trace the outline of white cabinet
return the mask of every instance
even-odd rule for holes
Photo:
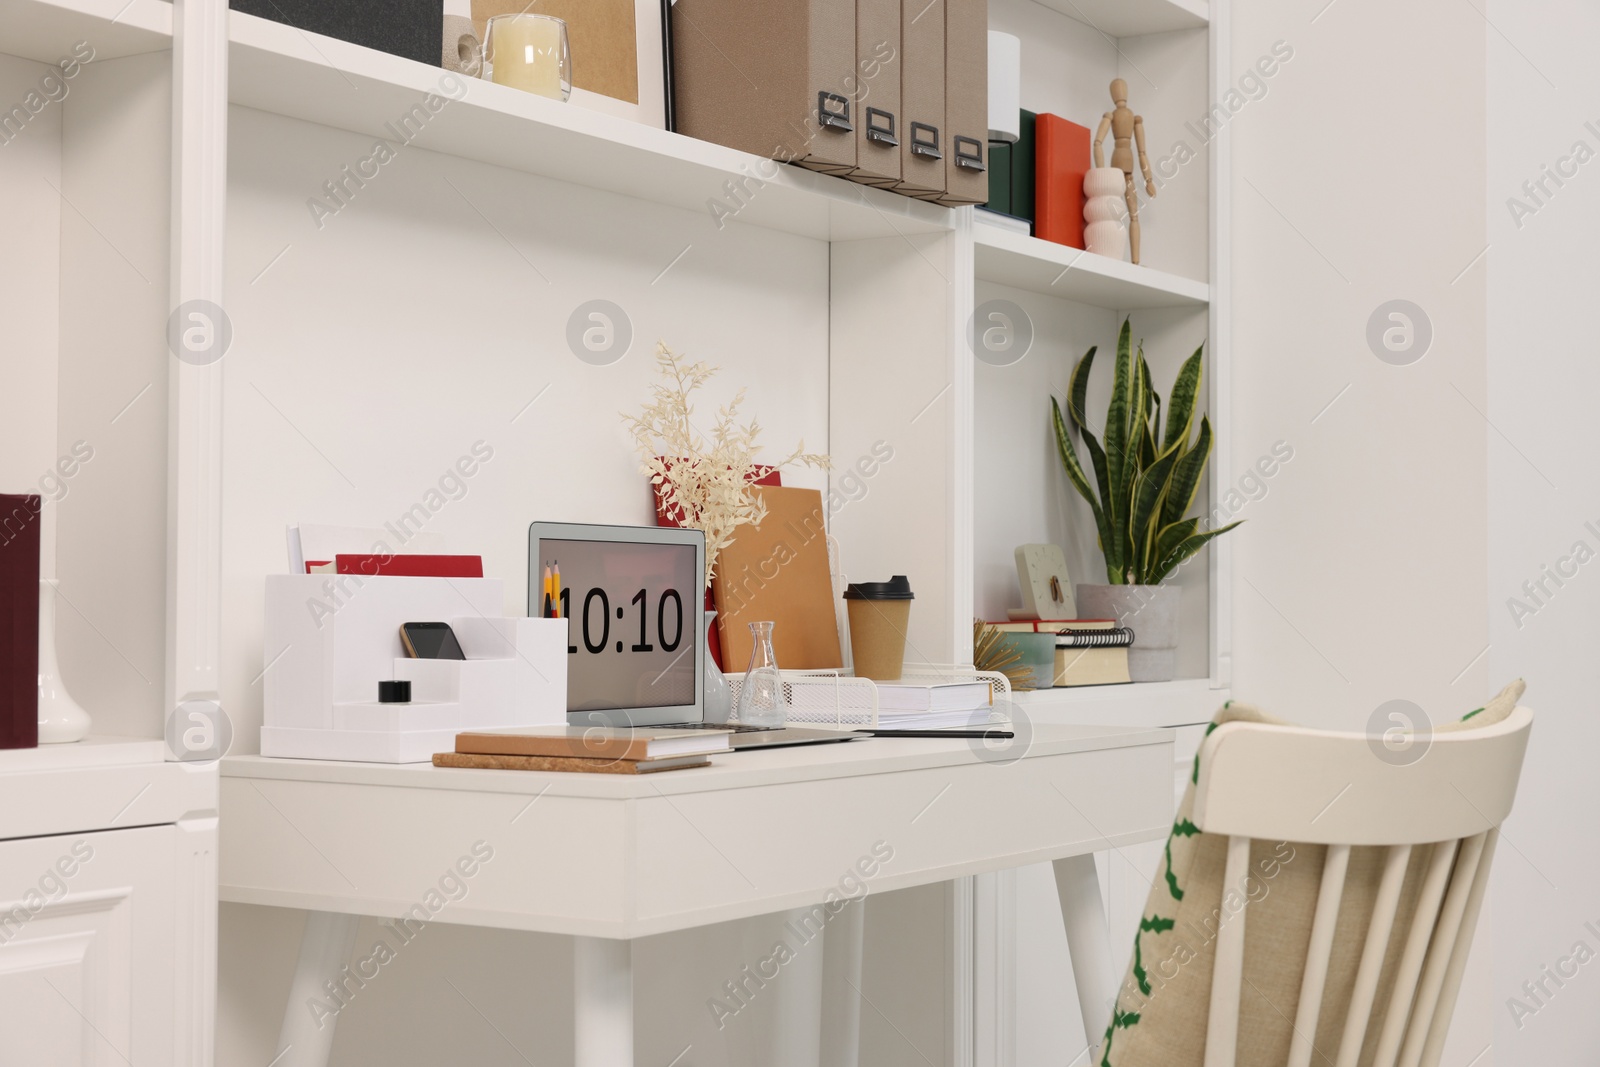
[[[0,1033],[5,1034],[3,1060],[20,1064],[85,1065],[174,1062],[172,1020],[175,969],[172,855],[177,831],[171,825],[0,842],[0,885]]]
[[[22,1067],[198,1067],[211,1062],[215,961],[215,852],[217,780],[215,768],[163,762],[161,742],[90,739],[79,745],[0,753],[0,1064]]]

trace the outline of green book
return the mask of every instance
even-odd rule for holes
[[[1012,147],[1009,143],[990,141],[988,147],[988,169],[989,195],[987,205],[990,210],[1011,214],[1012,206]]]
[[[1008,213],[1031,221],[1035,221],[1035,145],[1036,113],[1023,109],[1021,113],[1019,140],[1010,146],[1011,197]]]

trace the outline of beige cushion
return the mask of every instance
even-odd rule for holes
[[[1199,756],[1181,804],[1135,940],[1133,959],[1119,994],[1102,1051],[1101,1067],[1202,1067],[1214,952],[1225,891],[1250,900],[1236,1067],[1281,1067],[1287,1059],[1326,847],[1286,842],[1252,841],[1250,871],[1243,886],[1224,887],[1226,837],[1199,832],[1191,820]],[[1381,873],[1384,848],[1352,848],[1315,1041],[1314,1064],[1333,1063]],[[1370,1064],[1404,940],[1391,937],[1360,1064]],[[1519,679],[1461,721],[1437,728],[1439,732],[1478,728],[1504,720],[1514,709],[1525,687]],[[1407,929],[1414,913],[1422,876],[1432,852],[1432,846],[1413,849],[1396,920],[1396,929]],[[1218,714],[1207,732],[1228,721],[1285,724],[1250,706],[1230,702]]]

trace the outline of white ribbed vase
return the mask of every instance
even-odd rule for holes
[[[1084,210],[1085,222],[1085,246],[1088,251],[1116,259],[1122,259],[1126,256],[1128,243],[1125,225],[1127,210],[1125,194],[1127,177],[1121,169],[1113,167],[1090,168],[1085,174],[1084,189],[1087,198]]]
[[[56,653],[56,617],[57,579],[41,579],[39,601],[38,738],[40,744],[79,742],[90,733],[91,717],[72,699],[62,680]]]

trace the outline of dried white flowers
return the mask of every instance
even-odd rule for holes
[[[736,420],[746,392],[741,389],[731,403],[719,409],[708,443],[693,427],[691,395],[718,371],[703,361],[690,364],[660,341],[655,349],[661,381],[651,388],[653,399],[637,416],[623,414],[624,424],[633,436],[641,461],[641,472],[650,476],[668,513],[674,515],[682,526],[703,530],[706,539],[705,582],[709,587],[720,551],[733,541],[737,527],[758,523],[765,517],[765,506],[751,488],[769,467],[783,468],[795,463],[821,468],[830,466],[827,455],[805,453],[802,441],[790,455],[769,466],[758,462],[760,425],[753,419],[743,425]]]

